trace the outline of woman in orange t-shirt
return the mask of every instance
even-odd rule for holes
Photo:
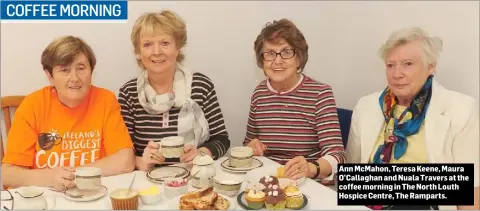
[[[27,96],[16,111],[11,129],[8,135],[6,153],[2,163],[2,179],[3,185],[13,188],[23,186],[37,186],[52,187],[58,190],[74,187],[74,175],[75,167],[86,166],[101,168],[102,176],[109,176],[133,171],[135,164],[133,145],[120,111],[120,107],[114,94],[110,91],[91,85],[92,73],[96,63],[95,55],[89,45],[79,38],[71,36],[64,36],[53,41],[44,51],[41,57],[42,66],[52,86],[45,87]]]

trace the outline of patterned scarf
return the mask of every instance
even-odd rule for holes
[[[184,138],[186,144],[192,144],[197,148],[210,138],[209,125],[201,108],[191,97],[191,88],[193,77],[193,73],[179,63],[177,63],[174,77],[173,88],[173,92],[166,93],[158,96],[149,83],[147,70],[142,70],[137,78],[137,89],[139,102],[147,113],[157,115],[166,112],[173,108],[180,108],[180,111],[178,115],[178,135]]]
[[[431,99],[433,75],[431,75],[415,98],[412,101],[409,107],[397,118],[395,118],[394,111],[397,104],[397,99],[388,87],[383,92],[379,99],[380,106],[383,112],[386,124],[384,135],[385,139],[383,145],[379,146],[373,158],[373,163],[378,164],[385,164],[390,162],[393,149],[394,147],[394,158],[398,159],[404,155],[408,146],[407,137],[417,133],[423,122]],[[399,206],[387,205],[368,205],[366,206],[373,210],[386,210],[395,209]],[[432,206],[427,205],[418,207],[413,208],[415,209],[424,210],[434,209],[438,210],[438,206]],[[409,209],[414,207],[405,206],[400,209]]]
[[[407,137],[417,133],[423,122],[431,99],[433,75],[430,75],[426,82],[417,95],[412,101],[409,107],[400,115],[398,119],[394,117],[394,111],[398,102],[395,96],[388,87],[383,92],[379,99],[380,106],[383,112],[386,124],[384,135],[385,139],[383,145],[379,146],[373,158],[373,163],[378,164],[382,164],[389,163],[393,152],[394,159],[398,159],[404,155],[408,146]]]

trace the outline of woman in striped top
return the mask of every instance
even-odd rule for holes
[[[303,35],[291,21],[284,19],[268,24],[257,37],[254,46],[258,67],[262,68],[267,78],[256,87],[252,97],[246,136],[244,144],[254,149],[255,155],[265,156],[281,164],[285,164],[285,175],[293,179],[307,177],[319,180],[331,180],[336,172],[337,164],[345,162],[345,154],[336,109],[336,105],[332,90],[329,85],[316,81],[302,73],[308,59],[308,45]]]
[[[171,136],[182,136],[185,141],[185,153],[179,160],[184,163],[191,162],[200,150],[216,159],[224,155],[230,146],[230,141],[224,123],[223,117],[212,81],[205,74],[191,72],[180,64],[185,56],[179,51],[186,43],[186,27],[184,21],[171,11],[163,11],[159,13],[147,13],[138,18],[131,33],[131,39],[135,52],[137,61],[142,70],[138,77],[127,82],[121,87],[119,95],[119,102],[122,108],[122,114],[134,144],[136,155],[136,169],[146,170],[150,169],[156,164],[162,164],[165,160],[159,151],[159,142],[163,138]]]

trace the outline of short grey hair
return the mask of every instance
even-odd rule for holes
[[[413,27],[409,28],[406,28],[395,31],[389,36],[387,41],[380,47],[379,53],[381,57],[384,61],[389,53],[394,49],[399,46],[406,44],[410,42],[419,40],[422,43],[421,46],[423,53],[422,59],[425,66],[436,63],[438,59],[440,53],[443,49],[443,42],[441,38],[437,37],[430,37],[425,30],[419,27]]]

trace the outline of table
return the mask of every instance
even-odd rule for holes
[[[332,210],[368,210],[368,208],[363,206],[337,206],[337,193],[330,188],[320,184],[308,178],[300,185],[301,191],[309,196],[309,201],[306,210],[321,210],[325,209]],[[103,185],[107,187],[109,191],[119,188],[128,188],[129,185],[135,173],[136,177],[132,188],[139,189],[143,189],[155,184],[163,191],[162,185],[150,182],[146,177],[146,172],[142,171],[135,171],[129,173],[102,178]],[[64,198],[62,194],[51,191],[46,188],[44,190],[53,195],[55,203],[54,210],[110,210],[109,197],[107,196],[94,201],[84,202],[75,202]],[[163,198],[158,204],[149,206],[141,204],[139,209],[146,210],[155,210],[168,209],[172,210],[171,205],[164,196]],[[217,174],[233,174],[243,177],[245,181],[245,174],[230,173],[225,171],[221,168],[220,163],[226,159],[226,157],[222,157],[215,162]],[[279,164],[265,157],[255,157],[260,160],[267,166],[279,166]],[[230,198],[234,204],[234,210],[244,210],[238,203],[235,196]],[[10,201],[2,201],[1,207],[10,207]],[[2,198],[9,193],[2,192]],[[246,183],[244,182],[242,189],[244,189]]]

